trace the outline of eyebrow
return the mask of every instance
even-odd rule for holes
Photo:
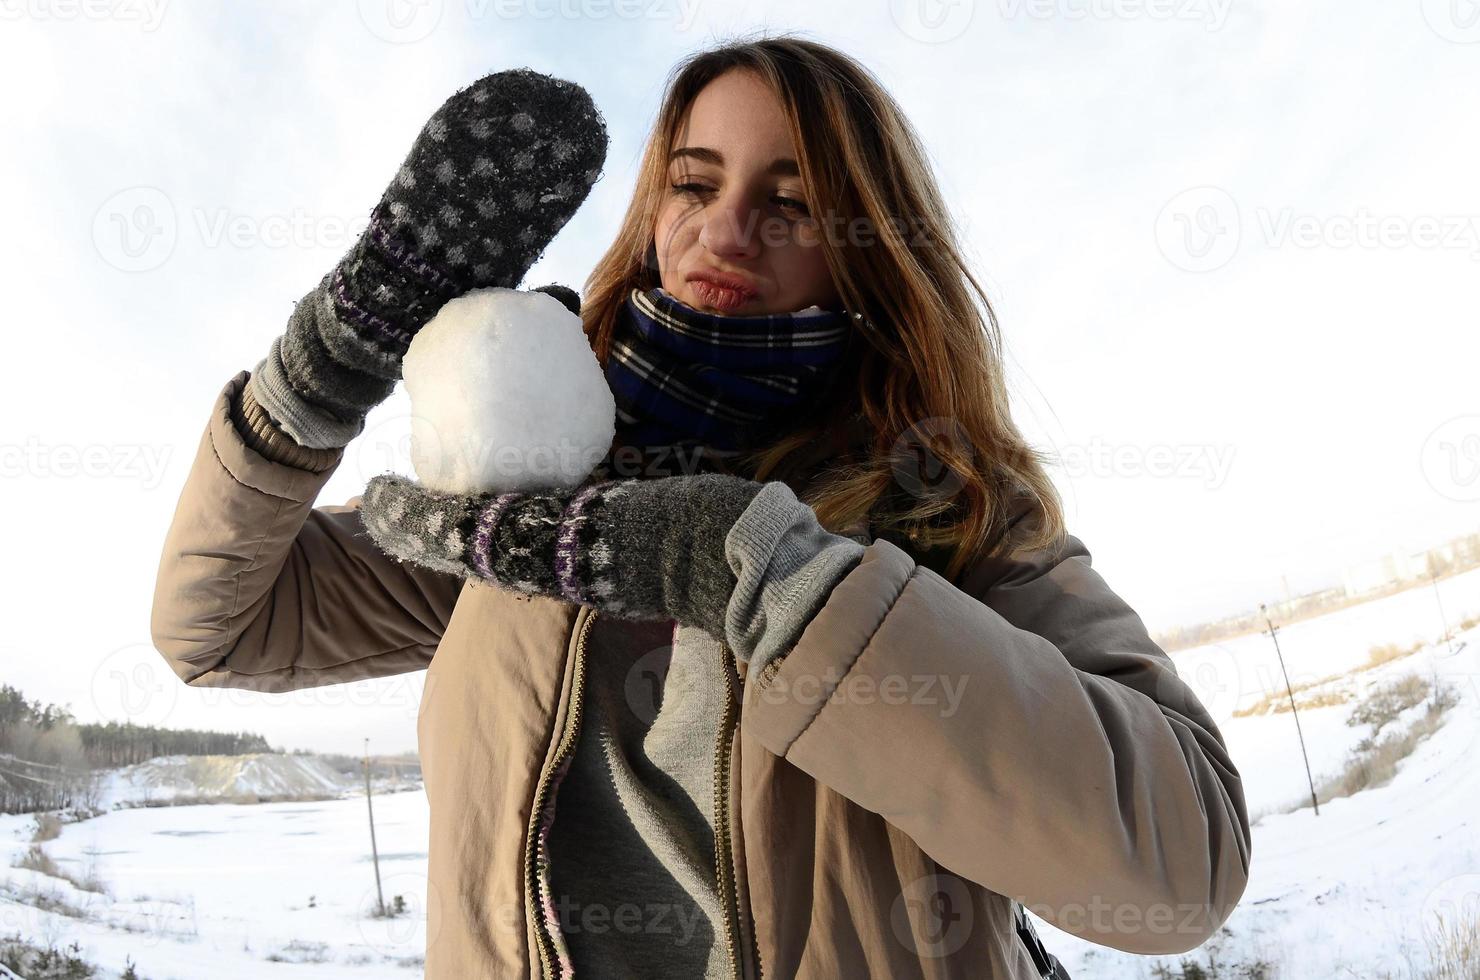
[[[724,167],[724,158],[721,152],[712,148],[697,146],[687,146],[674,149],[670,154],[669,163],[688,156],[698,161]],[[774,159],[767,167],[765,173],[770,175],[793,176],[800,177],[799,165],[795,159],[787,157]]]

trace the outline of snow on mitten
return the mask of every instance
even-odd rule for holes
[[[429,119],[372,214],[368,227],[337,265],[298,303],[286,329],[251,376],[249,395],[302,446],[314,448],[344,447],[362,428],[368,410],[389,396],[401,374],[401,360],[414,335],[449,300],[478,287],[515,287],[588,195],[604,164],[608,139],[603,118],[582,86],[523,68],[490,74],[454,94]],[[569,306],[575,295],[568,287],[541,287]]]

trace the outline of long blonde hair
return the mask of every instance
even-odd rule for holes
[[[620,231],[585,283],[582,317],[589,340],[603,366],[609,357],[613,330],[630,289],[660,286],[654,239],[655,219],[668,183],[668,159],[689,106],[705,84],[733,69],[750,69],[768,83],[784,108],[810,209],[846,229],[865,218],[874,240],[866,244],[822,234],[819,242],[840,298],[868,342],[854,345],[848,368],[857,385],[841,384],[829,410],[746,456],[747,475],[762,481],[775,478],[797,453],[862,415],[872,436],[866,453],[831,461],[823,479],[808,482],[804,496],[825,528],[837,530],[867,518],[878,537],[896,537],[920,549],[950,548],[949,579],[982,554],[1015,553],[1059,542],[1064,534],[1062,506],[1039,453],[1028,445],[1010,418],[996,315],[962,258],[954,228],[918,136],[893,99],[869,70],[846,54],[813,40],[784,36],[732,42],[690,55],[672,69]],[[932,482],[953,492],[933,493],[899,478],[923,450],[945,476]],[[1006,522],[1013,509],[1026,507],[1033,516],[1004,549]],[[936,444],[941,429],[951,438]]]

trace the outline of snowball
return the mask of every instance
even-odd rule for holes
[[[412,407],[412,458],[417,477],[428,488],[450,492],[565,490],[578,485],[607,454],[615,434],[615,401],[579,318],[548,293],[492,287],[473,290],[446,303],[414,337],[403,360],[403,376]]]

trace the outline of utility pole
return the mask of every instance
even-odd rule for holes
[[[1442,600],[1438,585],[1438,581],[1433,562],[1430,562],[1428,568],[1431,582],[1438,605],[1441,622],[1444,632],[1444,638],[1449,654],[1452,655],[1455,651],[1442,604]]]
[[[1288,696],[1297,731],[1307,776],[1311,799],[1315,815],[1319,816],[1319,807],[1307,753],[1297,709],[1285,664],[1277,639],[1277,629],[1269,618],[1265,605],[1261,603],[1259,608],[1266,621],[1267,627],[1266,633],[1271,636],[1286,684]]]
[[[367,804],[367,811],[369,816],[371,845],[377,890],[377,915],[382,916],[386,914],[378,862],[378,851],[376,843],[371,792],[370,763],[368,753],[368,736],[365,740],[365,757],[363,763]]]

